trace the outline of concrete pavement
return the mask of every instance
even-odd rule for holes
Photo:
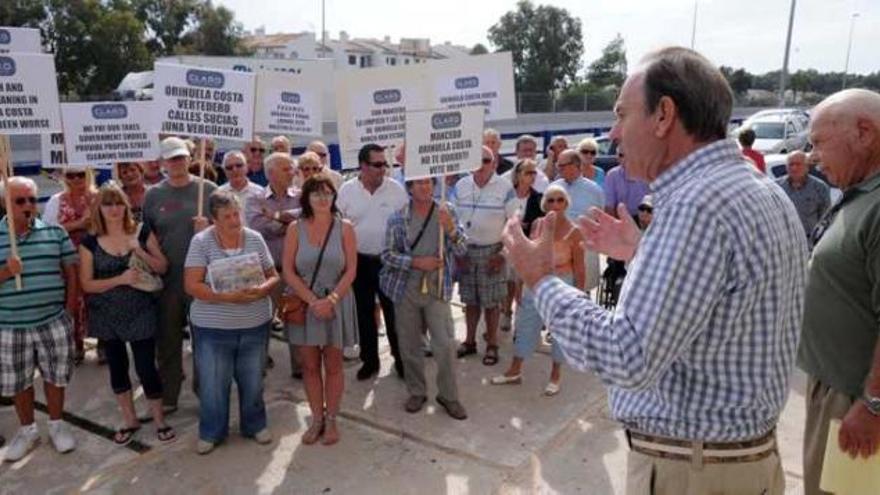
[[[504,334],[499,365],[484,367],[476,356],[458,361],[460,396],[471,417],[465,421],[454,421],[434,401],[433,364],[429,358],[429,405],[414,416],[402,410],[406,389],[390,368],[390,358],[384,348],[382,373],[373,381],[357,382],[354,378],[358,363],[346,364],[346,391],[339,421],[342,439],[335,447],[301,445],[300,438],[308,425],[309,411],[300,382],[290,379],[286,344],[273,339],[271,350],[277,364],[267,377],[265,394],[274,442],[264,447],[237,435],[237,398],[233,396],[231,437],[206,457],[194,453],[197,436],[197,401],[186,382],[180,410],[168,418],[180,438],[170,445],[158,445],[153,427],[146,423],[136,437],[143,449],[117,447],[100,433],[109,434],[120,422],[106,369],[90,361],[77,368],[66,407],[78,444],[77,450],[64,456],[56,453],[49,442],[43,413],[37,415],[44,441],[22,461],[0,465],[0,494],[61,493],[226,493],[489,494],[561,493],[620,494],[624,489],[627,447],[621,430],[609,417],[603,387],[596,377],[564,369],[561,394],[549,399],[541,395],[550,371],[550,357],[542,352],[526,363],[522,386],[491,386],[487,379],[505,369],[511,355],[511,334]],[[801,447],[804,409],[804,376],[797,371],[792,382],[792,393],[777,430],[789,494],[801,494]],[[18,424],[11,406],[0,408],[0,432],[10,439]],[[458,338],[464,335],[464,322],[459,310],[455,312]],[[142,397],[135,403],[143,416],[147,409]],[[187,354],[187,374],[191,376]]]

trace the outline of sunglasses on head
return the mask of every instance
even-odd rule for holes
[[[83,179],[87,176],[85,172],[69,172],[64,175],[68,179]]]
[[[29,203],[33,205],[37,204],[38,199],[34,196],[28,196],[24,197],[21,197],[15,198],[14,203],[19,206],[23,206],[25,203]]]
[[[579,150],[579,151],[581,154],[585,154],[596,155],[596,150],[590,149],[585,149],[587,148]]]
[[[371,167],[379,169],[388,167],[388,163],[386,161],[382,161],[380,162],[367,162],[367,165],[371,166]]]
[[[245,164],[241,163],[231,163],[224,166],[224,170],[231,171],[237,168],[243,168]]]

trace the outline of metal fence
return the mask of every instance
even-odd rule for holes
[[[517,113],[546,113],[569,112],[604,111],[612,110],[616,95],[609,93],[602,93],[567,95],[553,95],[545,93],[518,92],[516,96]]]

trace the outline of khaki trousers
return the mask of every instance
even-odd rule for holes
[[[628,453],[626,495],[784,495],[785,482],[780,459],[777,452],[759,461],[739,463],[717,463],[697,465],[692,462],[658,458],[632,451]]]
[[[806,397],[806,419],[804,435],[803,457],[804,489],[805,495],[816,495],[829,493],[819,489],[830,419],[842,419],[855,402],[854,398],[836,391],[811,376],[808,379]]]

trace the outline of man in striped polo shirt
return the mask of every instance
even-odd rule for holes
[[[39,438],[34,416],[35,395],[33,381],[35,368],[39,368],[43,380],[49,416],[49,433],[56,450],[62,453],[74,450],[75,440],[62,419],[65,389],[71,377],[73,362],[72,322],[68,313],[76,304],[72,291],[65,290],[76,283],[76,253],[66,231],[60,227],[48,225],[37,217],[37,186],[31,179],[20,177],[9,178],[8,189],[1,194],[10,194],[12,215],[18,244],[18,256],[11,256],[9,228],[5,217],[0,226],[0,291],[0,396],[13,396],[21,427],[6,450],[5,461],[16,461],[24,457],[35,445]],[[15,275],[21,275],[22,290],[16,288]]]

